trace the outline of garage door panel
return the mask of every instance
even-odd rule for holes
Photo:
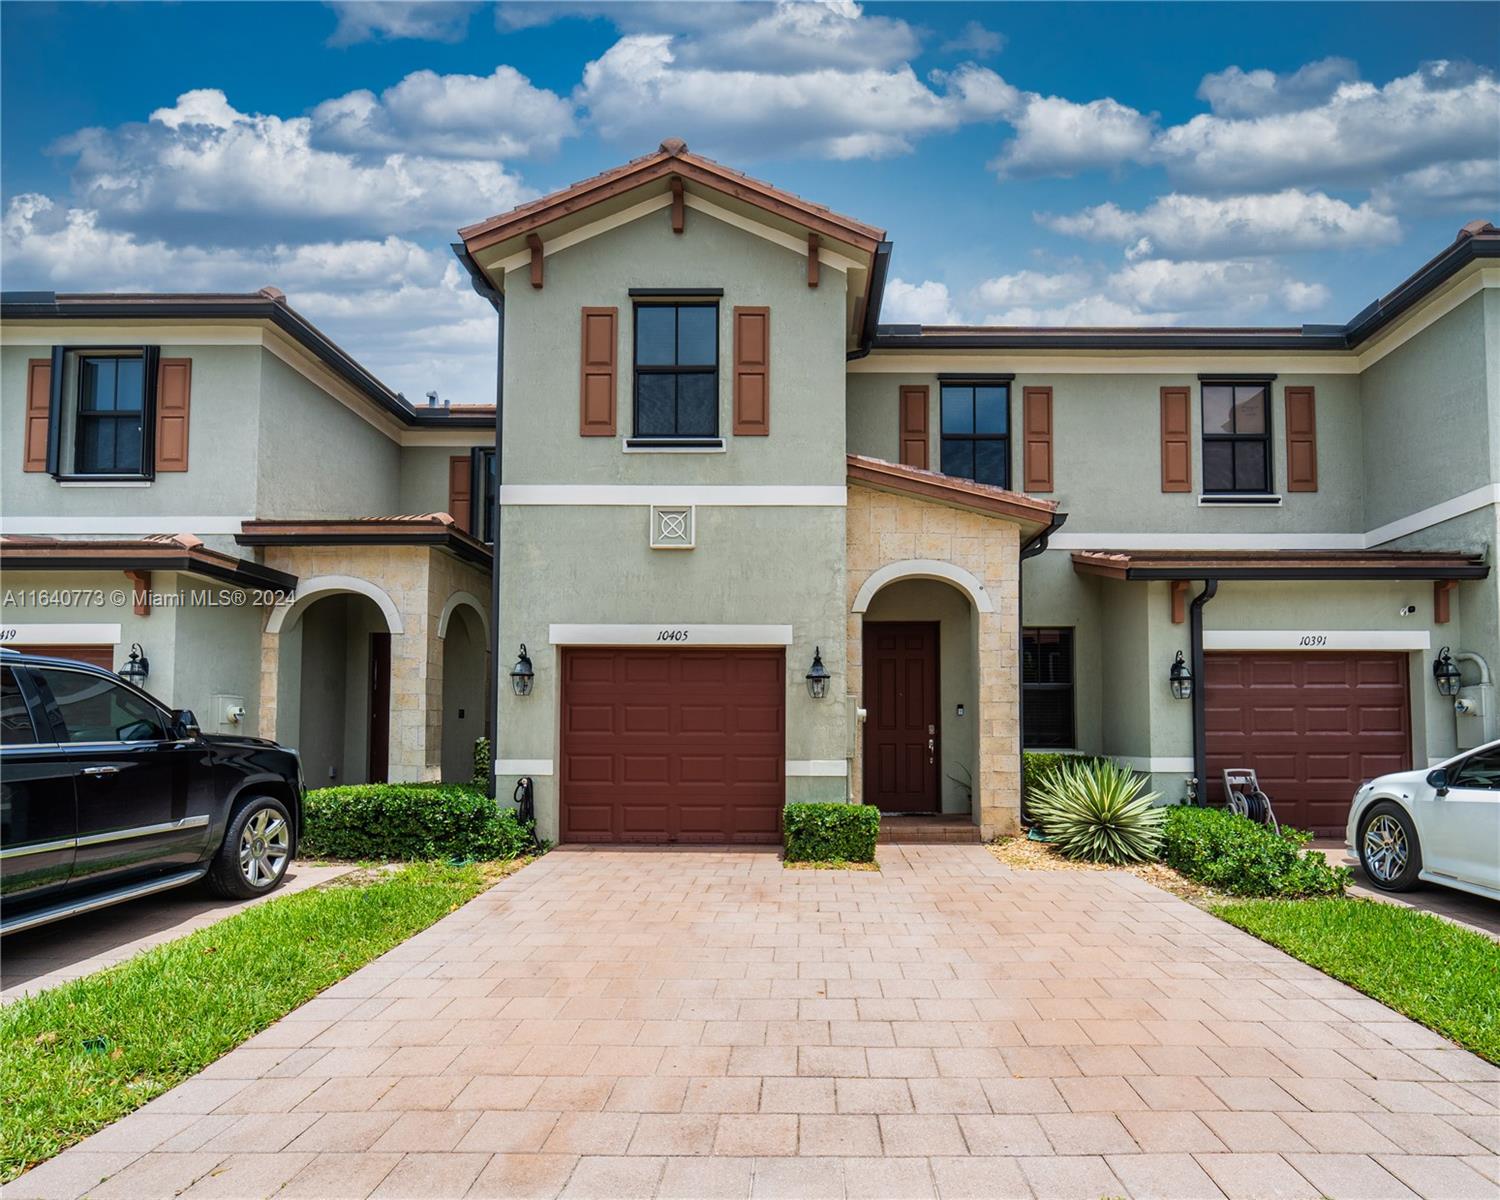
[[[1342,832],[1352,796],[1365,779],[1410,767],[1410,715],[1405,656],[1399,654],[1309,653],[1209,654],[1205,661],[1205,725],[1208,759],[1207,795],[1212,802],[1222,802],[1222,770],[1228,767],[1253,767],[1283,823],[1328,834]]]
[[[581,648],[564,651],[561,825],[563,841],[678,842],[779,842],[785,782],[785,662],[780,649]]]

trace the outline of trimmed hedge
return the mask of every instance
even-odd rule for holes
[[[874,862],[880,818],[879,810],[869,804],[835,803],[789,803],[783,809],[784,857],[787,862],[820,861]]]
[[[480,861],[513,859],[534,846],[533,827],[520,824],[513,810],[501,809],[477,787],[455,784],[362,784],[313,790],[306,793],[300,852],[311,856],[359,860],[418,860],[451,859]]]
[[[1181,805],[1167,808],[1163,831],[1163,859],[1168,865],[1196,881],[1232,895],[1256,897],[1302,897],[1342,895],[1351,879],[1350,872],[1342,866],[1330,867],[1321,852],[1302,853],[1312,834],[1282,826],[1279,833],[1247,818],[1224,810]]]

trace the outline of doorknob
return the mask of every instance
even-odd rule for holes
[[[933,763],[934,759],[935,743],[933,738],[929,736],[927,743],[927,748],[929,755],[929,763]]]

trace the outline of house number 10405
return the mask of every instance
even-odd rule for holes
[[[687,629],[663,629],[658,632],[656,640],[659,642],[685,642],[689,636]]]

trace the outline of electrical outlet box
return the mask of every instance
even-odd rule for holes
[[[213,726],[216,732],[249,735],[255,735],[253,727],[254,721],[243,696],[228,694],[214,694],[211,701]]]

